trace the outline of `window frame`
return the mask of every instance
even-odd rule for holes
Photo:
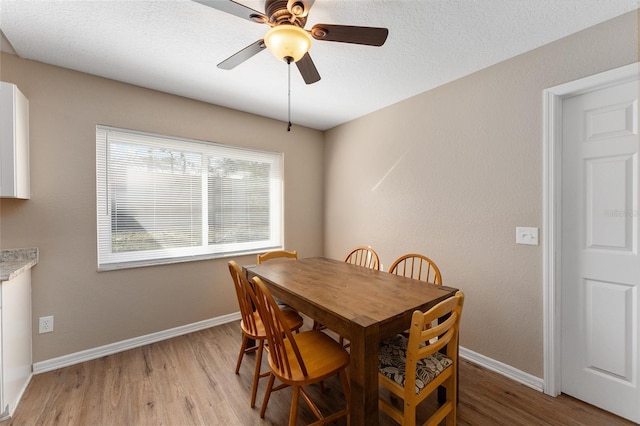
[[[120,269],[234,256],[258,253],[283,248],[284,234],[284,153],[263,151],[211,142],[162,135],[101,125],[96,125],[96,187],[97,257],[98,271]],[[202,187],[200,200],[202,229],[201,240],[203,244],[193,247],[180,247],[131,251],[116,253],[112,252],[112,194],[110,189],[108,164],[109,160],[110,136],[119,138],[130,137],[132,143],[141,146],[152,146],[173,149],[185,151],[196,151],[202,155],[201,174]],[[208,184],[208,166],[205,162],[211,155],[220,158],[261,162],[270,164],[269,187],[269,238],[265,240],[214,244],[209,243]]]

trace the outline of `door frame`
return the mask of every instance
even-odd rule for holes
[[[543,234],[542,238],[543,258],[543,343],[544,365],[544,393],[555,396],[562,392],[561,373],[561,268],[562,264],[561,253],[561,205],[562,195],[561,191],[562,161],[562,102],[565,98],[586,93],[613,85],[637,79],[640,75],[640,62],[628,65],[543,90]]]

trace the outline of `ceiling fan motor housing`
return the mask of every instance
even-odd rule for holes
[[[302,8],[302,14],[300,15],[295,14],[287,8],[288,2],[285,0],[266,0],[265,5],[265,12],[268,17],[271,24],[275,26],[285,23],[289,24],[293,24],[302,28],[305,26],[307,18],[306,17],[304,2],[295,2],[292,6],[292,10],[296,11]]]

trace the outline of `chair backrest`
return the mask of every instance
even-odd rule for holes
[[[271,259],[278,258],[284,258],[297,259],[297,251],[276,250],[272,251],[257,255],[257,264],[261,264],[261,263]]]
[[[347,255],[344,260],[344,262],[366,267],[372,269],[379,269],[379,258],[376,252],[372,248],[364,246],[358,246],[351,250]]]
[[[293,362],[297,362],[303,375],[307,377],[307,369],[291,330],[286,324],[282,312],[275,301],[270,291],[259,277],[252,278],[255,302],[266,332],[269,351],[269,356],[272,364],[272,368],[276,368],[282,377],[292,377],[291,371],[291,366]],[[290,347],[296,359],[290,359],[288,355],[287,347]]]
[[[418,254],[405,254],[394,261],[389,269],[389,273],[404,276],[431,283],[438,285],[442,285],[442,279],[440,271],[436,264],[432,260],[425,256]]]
[[[243,325],[251,334],[256,335],[258,331],[254,314],[254,304],[250,292],[252,291],[251,286],[245,275],[239,265],[234,261],[232,260],[228,262],[229,269],[234,285],[242,319]]]
[[[416,311],[413,314],[409,331],[409,338],[406,357],[406,376],[405,389],[414,390],[416,377],[415,373],[418,360],[425,358],[439,351],[446,346],[446,356],[457,364],[459,327],[465,295],[459,290],[454,296],[444,300],[426,312]],[[447,317],[441,323],[426,329],[425,325],[434,324],[439,318]]]

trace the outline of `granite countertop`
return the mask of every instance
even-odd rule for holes
[[[0,250],[0,281],[7,281],[12,279],[35,265],[38,261],[38,248],[21,248],[19,249],[10,249]]]

